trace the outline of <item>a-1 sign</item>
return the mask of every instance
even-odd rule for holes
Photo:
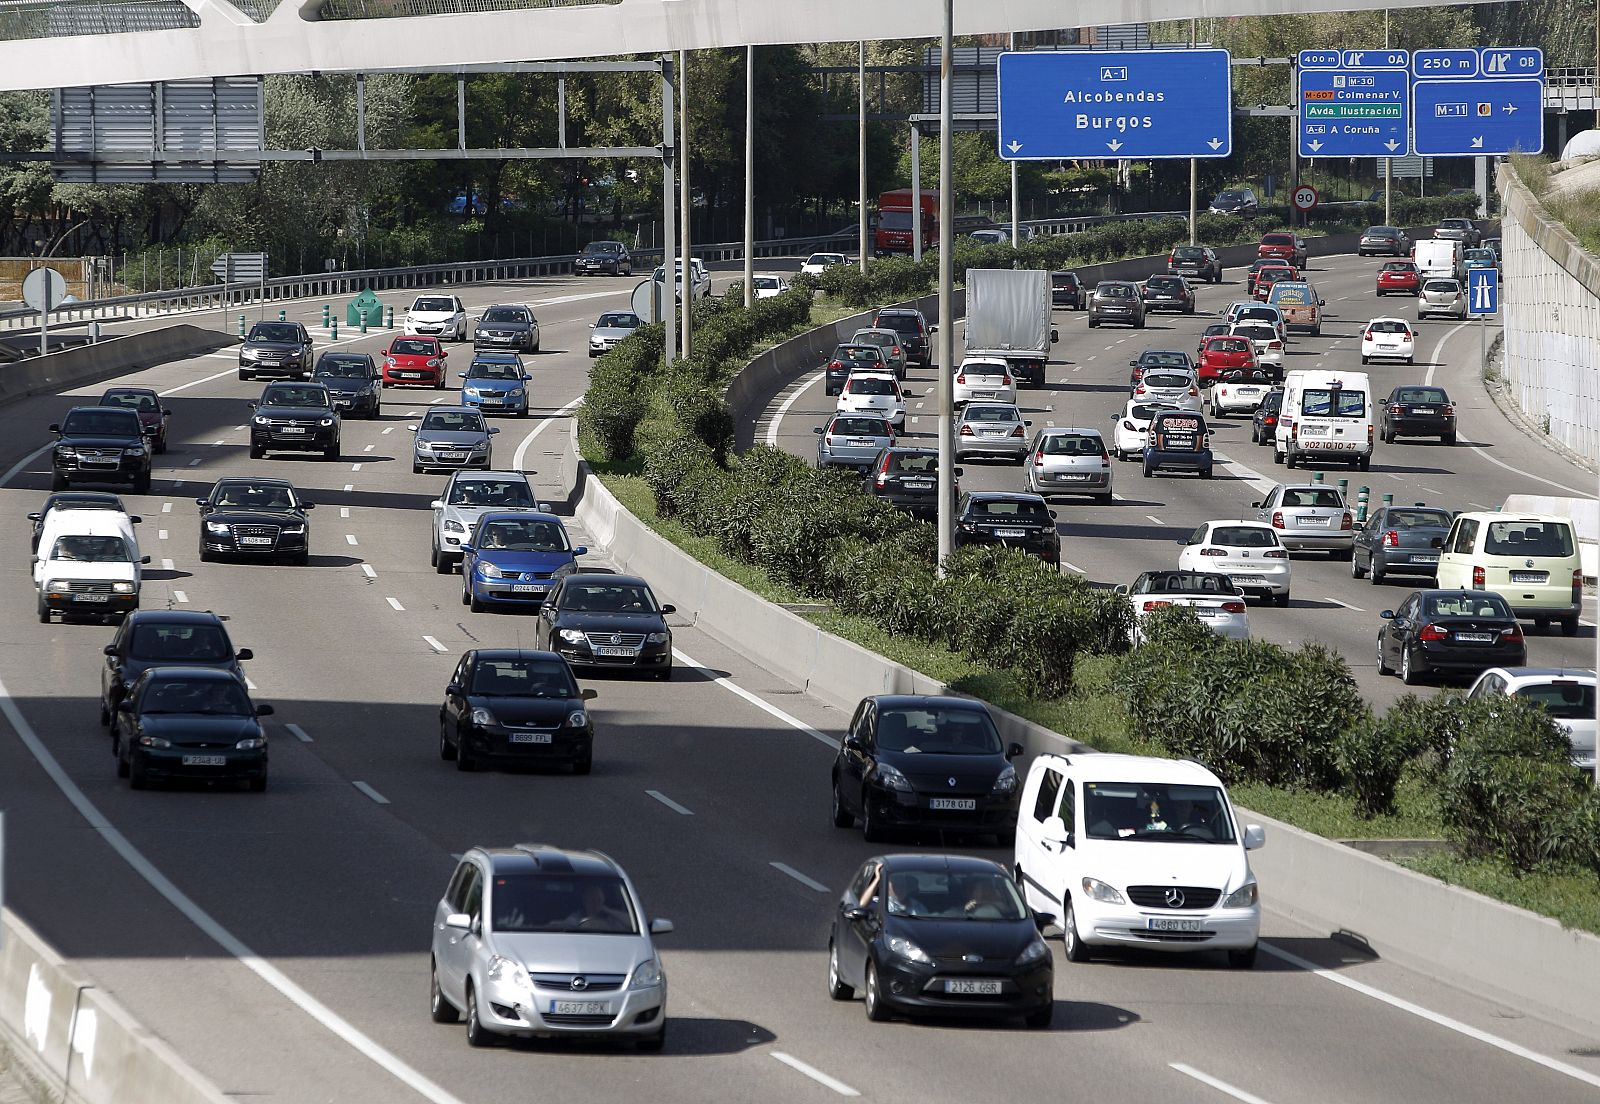
[[[1498,270],[1491,268],[1476,268],[1468,272],[1468,296],[1467,313],[1471,316],[1484,316],[1496,314],[1498,310]]]
[[[999,156],[1005,160],[1222,158],[1231,155],[1232,129],[1231,65],[1228,51],[1218,49],[1153,49],[1134,51],[1031,51],[1000,54],[997,64]]]

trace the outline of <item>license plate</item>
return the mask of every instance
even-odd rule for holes
[[[512,733],[509,739],[512,744],[552,744],[552,737],[551,733],[533,733]]]
[[[109,468],[116,467],[119,462],[115,459],[108,459],[87,457],[80,460],[81,466],[88,467],[102,467]]]
[[[609,1002],[593,1001],[551,1000],[549,1004],[549,1013],[559,1015],[611,1015],[611,1006]]]
[[[305,427],[291,427],[280,427],[279,432],[286,435],[302,435],[308,432]]]
[[[915,490],[919,491],[932,489],[933,485],[931,481],[906,481],[903,486],[908,490]]]
[[[444,452],[437,454],[441,460],[459,461],[465,459],[467,453],[461,452]]]
[[[73,602],[94,603],[105,603],[109,600],[109,595],[103,594],[76,594],[72,595]]]
[[[1019,529],[995,529],[994,534],[997,538],[1008,539],[1021,538],[1026,536],[1026,531]]]
[[[639,649],[635,648],[618,646],[595,646],[593,650],[595,655],[603,657],[619,657],[634,658],[639,654]]]
[[[964,798],[930,798],[928,807],[933,810],[968,811],[974,811],[976,807],[976,799]]]
[[[999,996],[1002,992],[1002,982],[998,980],[964,980],[948,979],[945,983],[945,992],[949,994]]]
[[[549,588],[544,584],[514,584],[511,589],[513,593],[543,593]]]
[[[1458,641],[1476,643],[1489,643],[1495,641],[1496,635],[1492,633],[1470,632],[1459,632],[1454,635]]]
[[[999,397],[998,391],[992,390],[987,390],[983,391],[974,391],[974,397],[984,399],[995,399]]]
[[[497,398],[487,398],[480,399],[480,405],[485,406],[500,406],[504,405],[504,400]]]
[[[846,443],[846,447],[867,447],[873,444],[872,438],[858,438],[856,439],[849,439]]]
[[[1201,919],[1158,917],[1147,918],[1147,930],[1155,931],[1188,932],[1198,933],[1204,931]]]
[[[1299,515],[1295,517],[1297,522],[1301,527],[1327,527],[1331,519],[1324,517],[1309,515]]]
[[[226,757],[218,755],[183,755],[181,761],[183,766],[222,766],[226,764]]]
[[[1428,408],[1418,407],[1411,412],[1416,415],[1431,415],[1435,413],[1434,408]]]
[[[1055,479],[1066,481],[1085,481],[1091,478],[1090,474],[1080,473],[1060,473],[1054,476]]]
[[[1411,554],[1408,559],[1410,563],[1416,564],[1437,563],[1439,558],[1437,555],[1417,554]]]
[[[272,538],[259,536],[244,536],[238,538],[238,544],[245,545],[268,546],[273,543]]]
[[[1545,583],[1548,579],[1547,573],[1541,572],[1511,572],[1511,581],[1515,583],[1533,584],[1536,583]]]
[[[421,379],[425,377],[422,372],[412,372],[408,371],[398,373],[400,378],[409,379]]]
[[[1237,581],[1242,584],[1256,586],[1262,586],[1266,585],[1266,581],[1263,577],[1255,576],[1240,576]]]

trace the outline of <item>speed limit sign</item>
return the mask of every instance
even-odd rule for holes
[[[1317,205],[1319,197],[1315,187],[1303,184],[1295,188],[1292,197],[1292,202],[1295,209],[1303,212],[1311,210]]]

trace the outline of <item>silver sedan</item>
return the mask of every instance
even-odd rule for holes
[[[1011,459],[1021,464],[1029,454],[1029,444],[1025,429],[1032,423],[1023,419],[1018,408],[1012,404],[975,402],[965,405],[956,425],[955,452],[958,461],[967,456],[993,456]]]
[[[894,445],[895,438],[893,430],[884,418],[866,414],[847,414],[840,413],[832,416],[825,425],[814,429],[819,436],[817,455],[817,468],[836,466],[863,468],[870,466],[882,450]]]
[[[1337,488],[1312,483],[1295,485],[1277,485],[1264,501],[1256,503],[1256,519],[1271,525],[1283,547],[1291,551],[1327,551],[1333,559],[1350,560],[1354,544],[1353,514]]]
[[[487,426],[481,413],[476,409],[462,406],[431,407],[421,423],[407,426],[415,435],[413,462],[413,471],[418,474],[435,469],[450,470],[466,468],[487,469],[491,467],[492,453],[491,436],[499,432],[498,428]]]

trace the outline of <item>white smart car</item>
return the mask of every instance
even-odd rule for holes
[[[1210,413],[1214,419],[1234,414],[1252,414],[1274,387],[1266,372],[1258,371],[1236,371],[1215,382],[1209,390]]]
[[[1396,318],[1378,318],[1369,322],[1362,335],[1361,354],[1362,364],[1368,364],[1371,359],[1399,359],[1408,364],[1414,363],[1415,351],[1415,334],[1411,326],[1404,320]]]
[[[1281,606],[1289,605],[1292,569],[1289,555],[1271,525],[1259,522],[1218,520],[1200,524],[1185,541],[1178,542],[1182,548],[1178,560],[1178,567],[1188,570],[1219,573],[1229,576],[1242,591],[1260,596]]]

